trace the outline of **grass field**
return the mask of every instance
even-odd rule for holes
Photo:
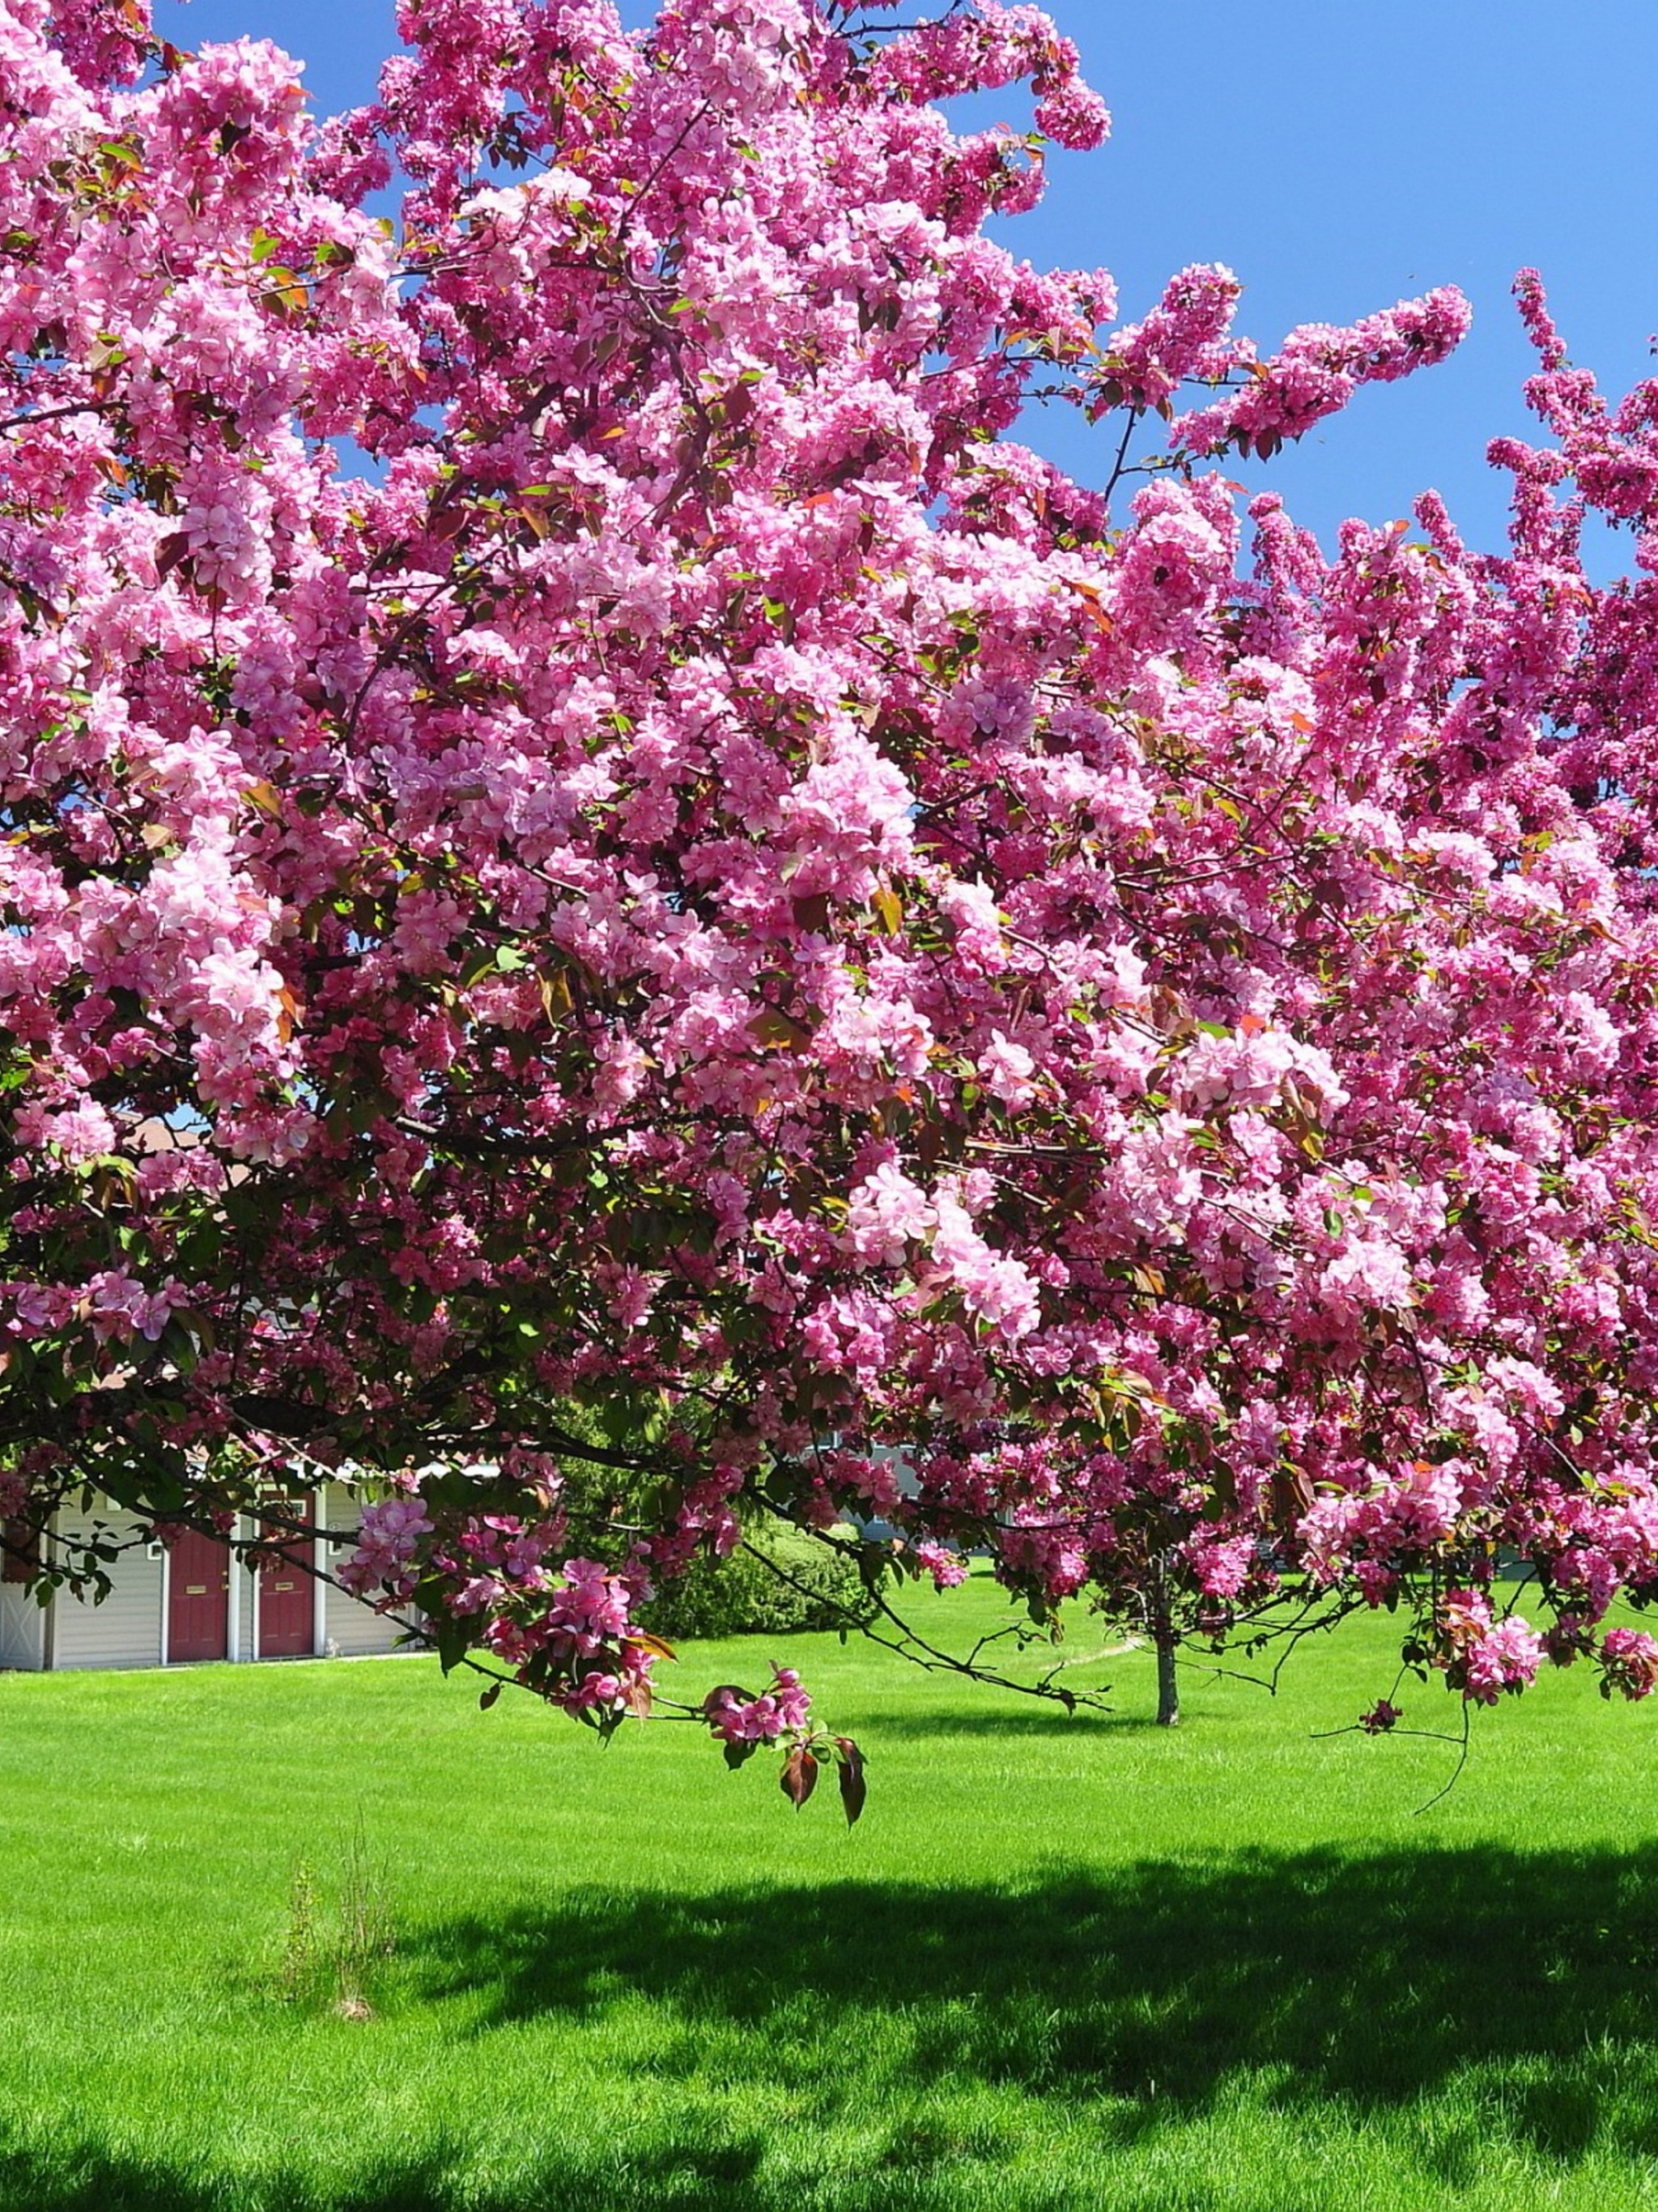
[[[1139,1652],[1077,1672],[1114,1683],[1121,1717],[1083,1720],[935,1679],[828,1638],[793,1645],[836,1725],[856,1729],[870,1750],[871,1809],[849,1835],[831,1796],[793,1814],[759,1761],[735,1777],[689,1729],[631,1730],[609,1749],[513,1697],[487,1714],[423,1659],[0,1681],[0,2207],[62,2212],[607,2212],[1090,2207],[1090,2212],[1485,2212],[1658,2207],[1658,1712],[1603,1705],[1579,1674],[1481,1719],[1471,1765],[1448,1798],[1418,1818],[1452,1757],[1437,1743],[1314,1738],[1389,1686],[1384,1624],[1361,1624],[1304,1663],[1279,1697],[1189,1674],[1181,1732],[1150,1728],[1151,1665]],[[283,1996],[281,1971],[296,1861],[316,1869],[325,1917],[358,1819],[387,1876],[398,1948],[370,1984],[372,2020]],[[760,1674],[765,1646],[689,1650],[685,1686]],[[932,1622],[969,1624],[993,1600],[983,1589],[926,1602]],[[1406,1719],[1447,1725],[1454,1701],[1418,1690]]]

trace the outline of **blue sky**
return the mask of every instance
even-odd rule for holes
[[[1044,207],[999,228],[1005,243],[1042,264],[1112,268],[1127,317],[1144,311],[1173,270],[1193,260],[1226,260],[1247,286],[1239,323],[1266,348],[1298,320],[1344,321],[1442,282],[1458,283],[1474,302],[1475,331],[1455,359],[1400,386],[1376,389],[1270,465],[1239,465],[1235,474],[1283,489],[1297,514],[1327,539],[1344,515],[1390,520],[1425,485],[1439,488],[1469,538],[1494,545],[1503,532],[1503,486],[1482,458],[1491,434],[1525,428],[1519,387],[1529,365],[1508,296],[1515,270],[1540,266],[1572,353],[1619,393],[1647,372],[1658,313],[1658,5],[1649,0],[1277,0],[1270,9],[1240,9],[1230,0],[1050,0],[1050,13],[1083,51],[1087,74],[1114,110],[1113,138],[1096,155],[1056,155]],[[390,0],[156,0],[157,26],[182,46],[243,34],[270,37],[302,59],[314,104],[325,110],[369,96],[379,58],[392,43]],[[1028,420],[1024,435],[1087,481],[1103,477],[1102,440],[1066,411]],[[985,119],[1023,125],[1027,106],[1010,93],[981,102]],[[651,9],[637,0],[623,20],[642,23]]]

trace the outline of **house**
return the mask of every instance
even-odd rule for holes
[[[342,1485],[325,1483],[312,1503],[312,1518],[320,1508],[322,1534],[288,1544],[288,1555],[239,1564],[228,1544],[187,1531],[169,1540],[136,1544],[109,1568],[113,1588],[100,1605],[59,1591],[44,1607],[24,1583],[23,1564],[8,1555],[0,1584],[0,1668],[31,1670],[151,1667],[211,1660],[240,1662],[319,1656],[364,1656],[396,1650],[405,1626],[305,1571],[302,1550],[321,1568],[351,1551],[360,1510]],[[120,1540],[141,1532],[140,1522],[99,1498],[59,1510],[46,1534],[47,1547],[89,1534],[95,1522]],[[245,1520],[239,1533],[251,1538],[255,1524]]]

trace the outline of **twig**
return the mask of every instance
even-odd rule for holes
[[[114,403],[110,401],[88,400],[76,403],[67,403],[55,407],[24,411],[0,420],[0,433],[86,413],[106,413],[112,410]]]

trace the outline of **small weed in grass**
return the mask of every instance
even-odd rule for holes
[[[280,1976],[281,1994],[290,2002],[300,2002],[313,1994],[319,1971],[319,1940],[315,1880],[308,1861],[301,1858],[295,1864],[289,1888],[288,1920]]]
[[[361,1815],[343,1844],[331,1906],[319,1896],[318,1880],[311,1861],[304,1856],[295,1862],[289,1885],[287,1927],[277,1984],[283,2000],[296,2006],[330,2007],[342,2019],[362,2022],[374,2017],[369,1990],[377,1972],[396,1952],[387,1867],[370,1849]]]

